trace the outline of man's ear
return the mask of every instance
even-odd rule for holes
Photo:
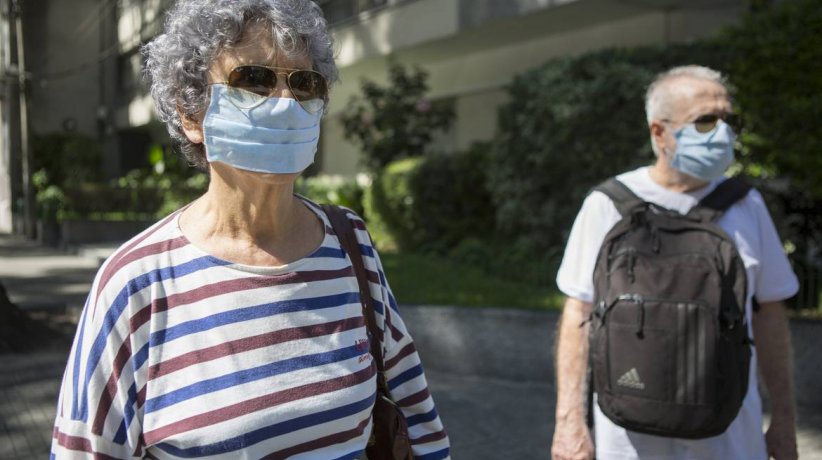
[[[651,137],[659,149],[663,150],[668,147],[669,147],[666,143],[666,129],[665,125],[657,121],[652,121],[649,125],[649,129]]]
[[[177,112],[180,119],[183,131],[189,141],[195,144],[200,144],[204,142],[204,137],[202,123],[204,116],[201,114],[185,114],[178,105],[177,108]]]

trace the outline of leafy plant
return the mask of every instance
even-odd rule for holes
[[[738,25],[729,28],[716,39],[730,50],[729,74],[736,89],[735,104],[745,117],[749,135],[742,138],[746,161],[754,165],[747,173],[767,178],[779,175],[789,179],[797,186],[807,190],[818,197],[822,197],[822,184],[819,180],[819,172],[822,168],[822,157],[818,154],[822,139],[818,124],[822,117],[822,60],[819,53],[822,46],[822,9],[818,0],[797,0],[788,2],[757,2],[751,13],[746,14]]]
[[[419,68],[410,71],[396,61],[390,61],[388,83],[385,87],[369,80],[363,80],[361,84],[362,95],[356,96],[352,98],[342,116],[345,138],[357,144],[363,152],[365,166],[375,173],[394,160],[422,155],[435,132],[448,130],[454,116],[452,105],[446,101],[432,101],[425,96],[428,90],[427,73]]]
[[[98,181],[102,178],[101,169],[102,152],[98,142],[90,137],[73,133],[55,133],[46,135],[34,136],[32,141],[33,171],[44,171],[49,185],[54,185],[63,189],[85,183]]]
[[[379,176],[375,178],[366,196],[365,209],[370,228],[376,228],[378,235],[388,234],[390,242],[378,241],[381,245],[396,245],[400,250],[445,253],[466,238],[489,238],[494,231],[494,210],[486,184],[486,174],[488,151],[488,144],[476,144],[469,150],[452,154],[433,154],[422,157],[404,159],[390,163]]]
[[[339,176],[319,175],[310,177],[300,177],[295,185],[295,191],[300,194],[318,203],[326,203],[344,206],[355,211],[358,215],[363,216],[363,198],[364,190],[370,183],[363,175],[357,178],[346,178]]]

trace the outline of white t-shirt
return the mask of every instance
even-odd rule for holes
[[[694,440],[661,437],[632,432],[613,424],[595,404],[594,417],[597,458],[604,459],[681,460],[744,459],[748,460],[767,459],[764,437],[762,433],[762,408],[757,386],[757,361],[754,347],[750,369],[749,388],[741,410],[726,432],[716,437]],[[761,195],[754,189],[745,198],[730,208],[717,222],[734,241],[746,268],[748,283],[747,316],[751,318],[751,299],[754,295],[759,302],[779,301],[793,296],[798,290],[798,281],[790,266],[771,218]],[[604,193],[594,192],[586,198],[572,228],[557,278],[558,287],[565,295],[587,302],[592,302],[594,297],[593,272],[599,249],[607,233],[622,218],[611,201]],[[619,175],[618,179],[644,200],[684,214],[712,191],[723,179],[718,179],[702,189],[689,193],[679,193],[668,190],[651,179],[648,166]]]

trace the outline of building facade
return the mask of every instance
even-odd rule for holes
[[[323,122],[319,155],[321,172],[351,176],[360,171],[358,149],[344,138],[339,116],[352,96],[358,92],[362,78],[385,82],[389,55],[401,63],[420,66],[430,74],[431,99],[448,99],[454,102],[457,117],[451,130],[438,138],[437,150],[452,151],[467,148],[472,142],[492,139],[495,134],[497,110],[507,99],[506,87],[516,75],[553,58],[605,48],[682,42],[709,36],[725,25],[736,22],[746,6],[745,0],[315,0],[324,10],[334,36],[341,82],[332,89],[330,110]],[[160,31],[170,0],[26,0],[21,2],[29,75],[29,108],[32,134],[71,131],[98,139],[104,150],[103,169],[105,177],[112,178],[146,164],[149,147],[170,142],[164,127],[157,121],[143,76],[140,46]],[[0,231],[9,231],[8,217],[21,192],[18,116],[16,98],[18,89],[12,78],[17,58],[13,50],[15,32],[11,19],[12,4],[20,0],[0,0],[0,72],[2,84],[0,111]]]

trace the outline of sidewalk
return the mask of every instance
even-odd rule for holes
[[[553,427],[554,391],[552,382],[541,383],[501,380],[445,373],[440,370],[426,369],[438,410],[451,436],[453,458],[471,460],[523,460],[548,458]],[[68,349],[24,354],[0,354],[0,459],[47,459],[58,391]],[[17,238],[0,235],[0,279],[7,288],[11,300],[24,308],[56,311],[81,309],[99,263],[100,250],[86,250],[84,255],[70,255],[38,246]],[[822,459],[822,412],[800,408],[799,440],[800,458],[804,460]]]

